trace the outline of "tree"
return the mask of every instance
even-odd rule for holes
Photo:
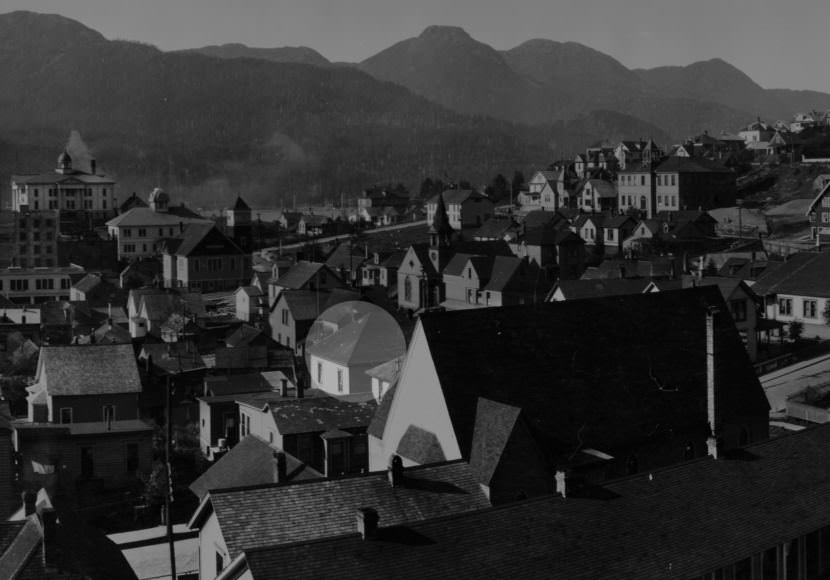
[[[521,171],[517,170],[514,173],[511,184],[514,198],[515,198],[525,185],[525,178]]]
[[[494,203],[497,203],[508,198],[509,196],[509,185],[504,175],[498,174],[486,188],[485,192],[491,199]]]
[[[422,182],[420,187],[419,194],[422,199],[428,198],[432,196],[434,192],[434,188],[435,184],[431,178],[427,177]]]
[[[802,323],[799,321],[792,321],[789,325],[789,338],[793,340],[794,342],[798,342],[802,337],[804,328]]]

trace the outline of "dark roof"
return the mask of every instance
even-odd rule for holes
[[[469,190],[451,189],[449,190],[445,190],[442,194],[443,199],[446,204],[461,203],[469,199],[488,199],[487,197],[474,190]],[[429,199],[427,203],[437,203],[438,199],[438,194]]]
[[[389,412],[396,392],[397,384],[393,384],[387,391],[376,408],[369,425],[367,429],[368,434],[377,438],[382,439]]]
[[[299,261],[286,272],[279,277],[275,282],[278,286],[289,289],[301,289],[324,268],[326,268],[325,264],[319,262]],[[333,272],[329,270],[327,275],[334,276]]]
[[[212,223],[190,223],[185,229],[179,238],[179,242],[174,244],[170,244],[168,249],[169,253],[181,256],[188,256],[194,253],[198,249],[200,245],[209,235],[222,240],[227,245],[230,252],[236,254],[242,254],[244,253],[231,239],[226,236]],[[223,249],[223,253],[227,250]]]
[[[251,209],[249,205],[240,197],[242,196],[238,196],[233,207],[233,210],[239,211],[240,210],[249,210]]]
[[[753,445],[738,457],[715,460],[708,457],[607,484],[607,499],[548,496],[478,511],[403,525],[380,518],[378,538],[367,542],[353,531],[324,540],[245,551],[245,558],[255,580],[290,576],[299,580],[315,578],[407,579],[452,578],[547,578],[551,579],[602,578],[610,580],[637,579],[697,578],[829,525],[830,513],[824,500],[830,491],[830,475],[825,467],[830,459],[830,427],[821,426]]]
[[[152,364],[163,372],[175,374],[207,368],[199,351],[198,346],[193,340],[180,340],[176,342],[145,342],[141,350],[141,359],[150,358]]]
[[[789,294],[801,296],[830,297],[830,251],[824,251],[815,253],[809,252],[800,253],[789,256],[786,262],[776,268],[765,270],[752,287],[754,292],[760,296],[779,294]]]
[[[475,238],[488,239],[503,239],[512,229],[516,228],[516,224],[512,218],[495,216],[489,219],[471,235]]]
[[[445,267],[443,271],[444,275],[461,276],[464,274],[464,269],[470,261],[480,279],[489,279],[494,257],[492,256],[483,256],[465,253],[456,253]]]
[[[603,297],[642,294],[651,281],[647,279],[587,279],[585,280],[560,280],[554,288],[553,293],[558,288],[567,300],[572,300]]]
[[[634,225],[636,225],[636,221],[630,216],[624,215],[619,216],[615,216],[607,220],[603,223],[603,227],[607,229],[617,229],[630,222]]]
[[[487,485],[492,479],[515,425],[521,413],[521,409],[517,407],[500,403],[483,398],[479,398],[477,406],[473,440],[473,445],[470,452],[470,464],[478,482]]]
[[[141,392],[141,384],[132,344],[110,345],[54,346],[45,346],[41,348],[37,380],[44,383],[48,395],[54,396],[69,395],[89,395],[119,393],[134,393]]]
[[[415,425],[409,425],[400,440],[397,447],[396,452],[400,456],[417,464],[423,465],[426,464],[447,461],[442,448],[435,434],[420,427]]]
[[[227,337],[225,341],[227,346],[233,348],[247,345],[255,341],[265,341],[270,342],[270,337],[264,333],[261,329],[247,324],[242,324]]]
[[[656,169],[656,173],[666,173],[670,172],[685,173],[731,173],[730,169],[722,165],[721,163],[704,158],[697,157],[693,158],[677,157],[670,157],[661,163]]]
[[[523,223],[526,230],[529,231],[538,227],[547,226],[564,219],[563,216],[555,212],[540,210],[532,210],[525,215]]]
[[[235,557],[244,549],[311,540],[336,534],[349,533],[355,528],[355,513],[358,508],[370,506],[376,509],[382,521],[389,524],[400,524],[452,513],[466,512],[487,507],[489,503],[464,462],[420,467],[404,470],[404,484],[393,487],[388,481],[386,472],[325,480],[211,491],[207,497],[216,515],[231,558]],[[190,522],[197,525],[204,512],[202,505]]]
[[[190,490],[201,499],[211,490],[235,487],[275,483],[274,453],[279,450],[252,434],[244,438],[190,485]],[[291,455],[286,453],[287,481],[314,479],[318,479],[324,476]]]
[[[706,276],[701,278],[691,275],[685,275],[682,280],[683,288],[699,286],[716,286],[720,291],[725,301],[729,300],[736,289],[741,288],[754,300],[760,300],[750,286],[745,283],[742,279],[734,277]]]
[[[706,399],[705,327],[707,304],[728,312],[717,288],[707,287],[654,293],[509,307],[422,314],[420,319],[462,455],[468,458],[471,446],[478,397],[522,408],[543,447],[554,451],[562,445],[569,450],[579,444],[613,454],[620,446],[636,445],[653,435],[655,429],[693,432],[706,427]],[[717,316],[716,325],[715,377],[718,385],[718,404],[724,422],[749,415],[766,417],[768,404],[730,316]],[[680,347],[685,356],[676,356]],[[403,388],[406,372],[399,383]],[[670,385],[668,392],[659,385]]]
[[[284,300],[295,321],[313,321],[328,308],[340,303],[352,300],[359,300],[360,295],[350,291],[341,289],[332,290],[289,290],[283,291],[274,306],[281,301]]]
[[[324,264],[335,271],[341,270],[352,270],[358,267],[365,261],[364,248],[349,242],[342,242],[330,253]]]
[[[332,397],[315,397],[309,398],[275,401],[269,405],[277,428],[281,435],[291,434],[324,432],[333,429],[341,429],[364,428],[368,426],[376,408],[374,401],[364,402],[352,402],[342,401]]]
[[[206,396],[214,396],[231,395],[256,392],[267,392],[272,391],[272,386],[269,382],[265,380],[261,373],[246,373],[244,374],[207,376],[204,380]]]

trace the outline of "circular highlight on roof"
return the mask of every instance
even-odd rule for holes
[[[310,378],[309,387],[319,389],[333,396],[372,395],[372,378],[366,371],[387,363],[401,363],[406,353],[406,343],[403,331],[393,316],[383,309],[371,303],[359,301],[347,301],[329,307],[315,320],[308,333],[305,345],[305,358]]]

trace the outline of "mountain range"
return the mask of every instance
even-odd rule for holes
[[[0,174],[42,171],[52,166],[71,130],[79,131],[104,169],[118,177],[123,196],[159,185],[199,206],[219,206],[239,192],[255,205],[275,207],[292,199],[336,198],[375,183],[402,182],[415,189],[425,176],[484,183],[499,172],[530,171],[597,141],[650,136],[664,144],[704,131],[734,130],[757,115],[785,119],[798,110],[830,107],[830,94],[763,89],[735,68],[720,60],[649,70],[630,70],[611,57],[579,44],[535,39],[503,52],[472,39],[462,28],[434,26],[359,63],[332,63],[310,47],[252,48],[237,44],[164,52],[144,43],[109,40],[81,23],[59,16],[14,11],[0,18]]]

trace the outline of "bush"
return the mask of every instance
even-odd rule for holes
[[[789,324],[789,328],[788,332],[789,334],[789,338],[796,342],[800,340],[803,334],[804,328],[802,323],[798,321],[794,321]]]

